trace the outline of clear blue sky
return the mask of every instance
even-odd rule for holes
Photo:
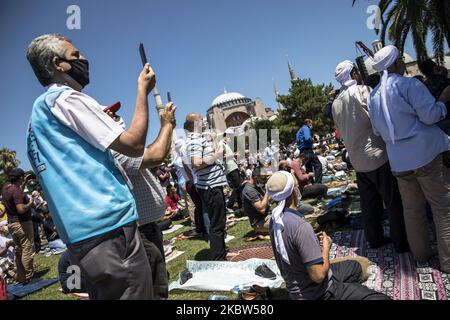
[[[0,133],[0,147],[5,146],[17,151],[22,168],[30,168],[26,154],[25,133],[34,100],[43,90],[36,79],[25,57],[26,47],[34,37],[47,33],[61,33],[71,38],[75,46],[91,61],[91,83],[84,91],[104,105],[120,100],[123,106],[122,113],[127,122],[131,120],[135,99],[137,78],[142,66],[137,48],[140,41],[145,43],[148,57],[157,74],[158,86],[165,100],[165,91],[170,90],[178,107],[177,121],[180,128],[186,115],[193,110],[204,114],[214,98],[223,92],[224,86],[229,91],[237,91],[252,99],[260,96],[268,107],[276,108],[272,84],[274,77],[282,94],[287,92],[290,84],[285,55],[289,55],[299,77],[309,77],[315,82],[335,83],[333,77],[334,68],[339,61],[356,58],[355,39],[369,44],[377,38],[374,32],[366,27],[368,5],[379,2],[360,0],[354,8],[349,0],[320,0],[314,1],[292,0],[190,0],[138,0],[90,1],[42,0],[36,1],[0,0],[0,69],[3,75],[0,79],[1,116]],[[77,4],[81,9],[81,30],[67,30],[67,6]],[[156,137],[159,127],[152,98],[148,142]]]

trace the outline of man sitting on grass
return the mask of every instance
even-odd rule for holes
[[[267,180],[266,170],[259,167],[257,167],[253,170],[251,178],[244,183],[242,194],[244,212],[249,218],[250,223],[254,230],[260,233],[268,233],[271,216],[269,213],[269,197],[265,190],[265,183]]]
[[[332,240],[326,233],[321,233],[318,237],[314,232],[312,226],[304,220],[302,216],[296,209],[300,192],[298,186],[292,174],[285,171],[278,171],[267,181],[267,190],[270,198],[278,202],[278,206],[272,211],[272,217],[270,225],[270,233],[272,245],[278,267],[284,280],[291,299],[296,300],[389,300],[387,296],[370,289],[360,284],[367,278],[368,261],[364,258],[351,258],[338,262],[330,264],[329,256]]]

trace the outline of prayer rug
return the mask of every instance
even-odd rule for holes
[[[433,258],[427,263],[419,263],[414,260],[411,254],[407,253],[403,254],[397,254],[391,244],[378,249],[370,249],[365,239],[363,230],[357,230],[346,232],[336,232],[333,237],[334,243],[330,251],[330,259],[351,256],[360,256],[367,257],[370,262],[369,272],[370,276],[368,280],[365,284],[370,288],[386,294],[395,300],[448,300],[450,297],[450,274],[442,273],[438,270],[439,262],[437,257]]]
[[[231,249],[228,253],[227,260],[233,262],[241,261],[245,261],[253,258],[273,260],[274,258],[274,254],[270,243],[259,244],[261,245],[240,247]]]
[[[8,285],[7,287],[8,299],[11,300],[17,298],[22,298],[30,294],[38,291],[55,283],[60,280],[56,278],[51,279],[35,279],[28,284],[24,285],[22,284],[12,285]]]

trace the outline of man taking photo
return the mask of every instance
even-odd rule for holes
[[[88,289],[90,299],[152,299],[151,269],[137,230],[137,210],[127,177],[115,162],[110,149],[129,156],[140,156],[144,153],[148,124],[148,95],[155,85],[155,75],[151,67],[146,63],[139,77],[135,112],[129,129],[125,130],[106,114],[95,100],[81,91],[89,82],[89,62],[72,44],[69,39],[61,35],[47,34],[34,39],[28,47],[27,58],[39,82],[45,87],[45,92],[34,101],[27,137],[29,160],[45,193],[55,225],[61,238],[67,245],[71,257],[80,266],[90,285]]]

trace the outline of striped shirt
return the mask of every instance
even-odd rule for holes
[[[133,185],[133,191],[136,203],[139,218],[138,223],[139,226],[143,226],[150,223],[159,221],[164,215],[166,207],[166,202],[165,200],[166,192],[156,177],[147,169],[141,169],[141,165],[143,160],[143,156],[135,158],[129,157],[112,150],[113,155],[120,164],[121,164]]]
[[[225,176],[223,167],[215,161],[214,163],[203,168],[198,170],[194,170],[194,173],[197,179],[196,186],[197,188],[207,190],[205,189],[223,186],[227,185],[227,181]],[[197,133],[189,133],[186,144],[186,152],[190,160],[193,157],[207,158],[212,156],[213,152],[212,143],[208,141],[201,135]]]

